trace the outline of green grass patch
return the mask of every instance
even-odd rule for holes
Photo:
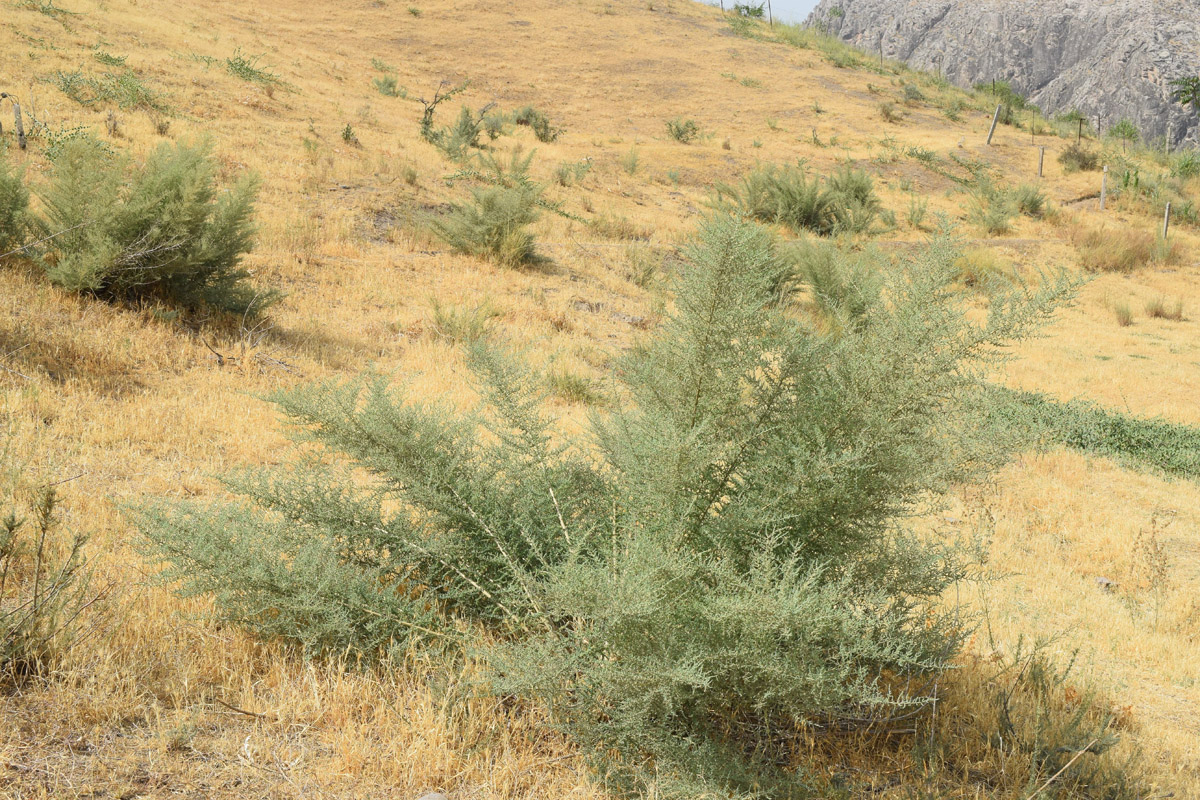
[[[996,388],[999,399],[995,412],[1017,432],[1042,445],[1059,445],[1079,451],[1113,458],[1127,466],[1146,469],[1172,476],[1194,479],[1200,478],[1200,428],[1175,423],[1159,418],[1140,418],[1115,412],[1083,400],[1057,401],[1040,394]]]

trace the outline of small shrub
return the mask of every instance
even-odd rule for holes
[[[907,84],[904,88],[903,97],[905,102],[909,104],[917,104],[926,102],[927,98],[919,89],[918,87],[912,84]]]
[[[255,289],[248,284],[249,273],[239,264],[254,242],[253,207],[258,181],[246,177],[227,192],[218,193],[215,177],[217,169],[207,145],[160,145],[141,167],[130,173],[124,160],[82,140],[68,142],[54,162],[51,182],[41,193],[45,215],[44,228],[60,234],[48,242],[39,256],[51,281],[67,290],[93,293],[112,299],[155,297],[191,308],[205,307],[242,314],[257,314],[275,299],[275,293]]]
[[[87,75],[80,71],[64,72],[60,70],[47,79],[69,98],[82,105],[93,105],[110,101],[123,109],[140,109],[152,112],[165,113],[170,109],[159,93],[151,89],[131,70],[115,73],[105,73],[98,75]]]
[[[1164,297],[1158,296],[1147,302],[1146,307],[1146,313],[1148,317],[1153,318],[1174,321],[1184,321],[1183,301],[1179,298],[1170,305]]]
[[[545,143],[555,142],[564,131],[562,128],[553,126],[548,116],[543,112],[530,106],[526,106],[514,113],[514,122],[518,125],[530,127],[538,141]]]
[[[347,144],[358,147],[361,144],[351,124],[347,123],[341,132],[341,139]]]
[[[910,226],[918,230],[923,230],[928,208],[928,201],[923,197],[915,195],[910,199],[909,208],[907,214],[907,220]]]
[[[632,176],[637,173],[639,165],[639,156],[636,147],[631,147],[629,151],[621,158],[621,165],[623,169],[628,175]]]
[[[835,200],[832,208],[835,228],[838,232],[859,233],[867,233],[883,210],[881,202],[875,194],[873,180],[866,172],[845,166],[829,176],[827,184]]]
[[[735,15],[757,19],[762,19],[765,15],[765,3],[754,4],[752,3],[735,3],[732,9]]]
[[[9,166],[4,146],[0,143],[0,260],[23,245],[27,237],[29,220],[28,215],[29,193],[24,184],[23,177],[20,173],[14,173]]]
[[[59,663],[84,635],[83,612],[98,596],[92,592],[89,566],[82,553],[87,538],[77,534],[65,542],[60,539],[54,517],[56,496],[51,488],[40,492],[31,510],[32,519],[18,517],[16,508],[10,508],[0,520],[0,689],[45,673]]]
[[[1013,220],[1018,211],[1016,202],[1012,194],[997,187],[988,179],[981,179],[972,193],[968,211],[968,218],[990,235],[1000,235],[1006,233],[1011,229]]]
[[[1037,185],[1024,184],[1012,190],[1012,198],[1019,213],[1034,218],[1041,218],[1045,215],[1047,208],[1045,195]]]
[[[1190,149],[1173,155],[1171,162],[1171,173],[1173,177],[1188,179],[1200,176],[1200,152]]]
[[[508,116],[501,112],[489,112],[483,116],[483,128],[490,141],[495,141],[502,135],[504,135],[508,124]]]
[[[809,179],[806,173],[798,167],[779,167],[769,165],[759,168],[746,175],[738,187],[718,186],[718,197],[733,202],[745,216],[758,221],[785,225],[797,232],[807,230],[826,235],[833,233],[835,222],[833,207],[836,198],[821,184],[820,179]]]
[[[700,133],[699,127],[694,120],[688,119],[677,118],[667,122],[666,127],[671,138],[681,143],[691,143],[699,137]]]
[[[534,195],[526,189],[493,186],[472,190],[472,202],[454,206],[450,214],[432,224],[433,231],[458,252],[487,259],[499,265],[512,268],[537,262],[533,234],[526,228],[538,219]]]
[[[942,110],[943,115],[951,121],[956,122],[960,121],[962,112],[967,108],[961,99],[956,97],[949,102]]]
[[[399,86],[396,77],[392,75],[383,75],[385,76],[375,78],[372,82],[375,88],[382,94],[389,97],[407,97],[407,90]]]
[[[1100,158],[1097,153],[1079,144],[1069,144],[1058,156],[1057,160],[1063,167],[1065,172],[1070,173],[1081,171],[1094,171],[1100,169]]]
[[[885,101],[878,105],[878,110],[882,118],[889,123],[900,123],[903,119],[903,113],[897,109],[894,103]]]

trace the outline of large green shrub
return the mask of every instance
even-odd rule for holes
[[[769,232],[722,216],[707,223],[689,250],[669,318],[618,369],[625,405],[594,417],[585,436],[559,431],[544,410],[544,381],[486,343],[468,350],[481,401],[474,415],[452,413],[432,397],[406,396],[378,376],[302,388],[275,397],[310,454],[291,469],[243,474],[228,483],[241,500],[216,506],[164,504],[137,512],[149,546],[182,593],[212,595],[222,616],[266,635],[299,642],[311,653],[472,646],[491,664],[496,690],[544,700],[558,721],[624,775],[655,774],[658,786],[692,796],[706,791],[796,794],[803,779],[793,772],[805,725],[894,713],[924,703],[928,677],[945,668],[965,636],[964,620],[940,598],[962,572],[953,548],[906,531],[902,521],[938,489],[992,467],[1004,454],[1004,438],[983,423],[980,367],[1039,323],[1070,288],[1053,281],[1037,295],[1007,294],[992,301],[986,322],[968,322],[952,284],[955,249],[943,240],[854,303],[861,322],[828,336],[779,299],[779,258]]]
[[[130,171],[125,160],[84,139],[67,142],[54,160],[51,182],[41,191],[46,229],[57,234],[41,254],[48,278],[70,291],[87,291],[118,300],[153,296],[191,308],[204,307],[240,313],[261,311],[274,297],[258,290],[248,283],[249,274],[241,265],[242,257],[252,248],[254,229],[252,218],[257,183],[249,177],[226,191],[218,191],[215,164],[206,145],[161,145],[140,167]]]

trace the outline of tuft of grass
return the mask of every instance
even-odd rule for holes
[[[1103,272],[1129,273],[1148,265],[1168,265],[1177,262],[1179,255],[1173,243],[1149,232],[1100,226],[1096,227],[1076,227],[1072,236],[1082,267],[1090,271]]]
[[[595,381],[591,379],[564,369],[555,369],[547,374],[547,387],[552,395],[567,402],[590,406],[602,406],[607,404],[607,399],[596,387]]]
[[[1147,317],[1179,322],[1185,319],[1182,299],[1176,299],[1173,303],[1169,303],[1164,297],[1158,296],[1147,302],[1145,309]]]
[[[1118,324],[1122,327],[1128,327],[1132,325],[1134,321],[1133,311],[1129,303],[1125,301],[1120,301],[1113,306],[1114,314]]]
[[[666,125],[669,136],[676,141],[686,144],[695,141],[700,135],[700,128],[694,120],[688,119],[676,118],[667,122]]]
[[[434,340],[456,346],[469,346],[488,339],[492,334],[492,321],[501,315],[488,301],[474,307],[444,306],[435,297],[431,302],[431,314],[429,334]]]
[[[993,248],[983,247],[965,248],[954,264],[962,282],[967,287],[987,290],[1011,284],[1014,273],[1013,265]]]
[[[650,239],[654,232],[652,228],[638,224],[626,217],[604,214],[596,216],[589,221],[589,226],[594,233],[603,238],[632,241],[645,241]]]

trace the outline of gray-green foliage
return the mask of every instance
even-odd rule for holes
[[[288,468],[243,474],[228,481],[241,500],[213,505],[163,503],[137,512],[150,549],[185,595],[214,595],[218,611],[232,622],[304,645],[311,653],[471,646],[490,664],[496,690],[543,700],[560,723],[621,775],[657,775],[657,784],[691,796],[709,791],[793,794],[803,777],[789,772],[805,723],[892,713],[924,703],[925,678],[946,667],[964,637],[964,621],[940,599],[962,570],[953,548],[907,532],[902,521],[939,489],[990,468],[1004,457],[1004,438],[986,424],[981,374],[1005,344],[1028,334],[1072,288],[1060,280],[1033,295],[1014,292],[994,298],[985,321],[969,322],[953,284],[954,246],[941,239],[904,268],[879,276],[879,290],[854,311],[861,321],[829,336],[779,298],[780,256],[768,231],[721,215],[708,221],[687,251],[671,315],[616,371],[626,402],[609,412],[596,412],[585,436],[559,431],[545,412],[545,382],[496,347],[478,343],[467,351],[481,402],[473,413],[457,414],[432,398],[394,389],[382,376],[305,387],[274,396],[309,455]]]
[[[86,291],[115,299],[155,297],[191,308],[205,307],[244,314],[261,311],[274,296],[253,288],[240,261],[253,245],[253,206],[257,183],[250,177],[223,192],[218,190],[215,164],[206,145],[160,145],[141,166],[131,170],[125,159],[97,147],[86,138],[68,142],[55,159],[50,183],[40,190],[44,214],[43,227],[54,234],[40,255],[49,280],[71,291]]]
[[[881,213],[883,207],[874,192],[872,179],[864,172],[845,166],[824,181],[818,176],[810,178],[802,167],[766,165],[751,171],[738,186],[721,185],[717,187],[718,203],[738,210],[747,217],[758,221],[784,225],[796,232],[809,231],[822,235],[844,232],[867,233]]]
[[[23,245],[28,232],[28,216],[29,193],[24,183],[22,174],[13,171],[9,166],[4,147],[0,144],[0,258]]]
[[[542,111],[531,106],[526,106],[514,112],[513,117],[515,124],[530,127],[538,140],[544,143],[550,143],[556,141],[563,131],[561,127],[554,126],[547,115]]]

